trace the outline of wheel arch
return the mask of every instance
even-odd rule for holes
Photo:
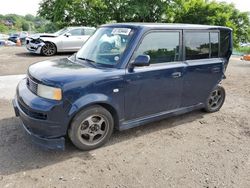
[[[53,44],[56,48],[57,51],[58,47],[56,43],[57,42],[51,41],[46,40],[46,41],[43,42],[45,43],[49,43]]]
[[[119,117],[117,109],[111,104],[106,101],[94,101],[96,102],[89,103],[82,106],[78,108],[75,106],[72,107],[70,111],[70,118],[68,126],[67,130],[68,128],[69,130],[69,128],[71,124],[71,123],[77,114],[87,108],[92,106],[96,106],[95,105],[103,107],[105,109],[110,112],[113,118],[114,122],[114,127],[115,129],[119,129]]]

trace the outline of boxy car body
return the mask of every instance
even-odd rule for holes
[[[124,23],[122,24],[110,24],[101,26],[78,53],[68,58],[42,62],[34,64],[29,67],[27,77],[18,84],[16,97],[13,101],[16,114],[23,121],[23,126],[34,142],[46,147],[63,149],[66,136],[74,118],[81,111],[94,105],[98,105],[107,110],[112,115],[116,129],[123,130],[154,121],[170,116],[185,113],[197,109],[204,108],[206,101],[213,90],[222,81],[232,50],[232,32],[230,28],[215,26],[176,24]],[[58,101],[39,96],[37,89],[39,84],[50,87],[61,88],[62,96]],[[150,57],[150,66],[132,65],[137,56],[143,62]],[[99,34],[103,37],[97,40]],[[107,37],[112,38],[107,41]],[[89,57],[96,58],[91,60]]]

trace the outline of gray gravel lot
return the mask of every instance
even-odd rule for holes
[[[222,85],[226,88],[227,96],[224,106],[219,112],[210,114],[197,111],[184,115],[171,118],[122,132],[115,132],[108,144],[101,148],[87,152],[78,151],[73,145],[67,142],[67,148],[65,152],[53,151],[45,151],[32,144],[23,133],[20,127],[20,122],[14,115],[10,100],[0,99],[0,187],[128,187],[199,187],[219,188],[221,187],[250,188],[250,78],[250,62],[242,62],[238,58],[232,57],[227,72],[227,78]],[[0,75],[17,74],[22,74],[26,72],[27,66],[31,63],[46,59],[45,57],[27,55],[22,48],[0,48]],[[20,61],[22,64],[15,68]],[[56,57],[63,57],[66,55],[60,55]],[[22,52],[21,56],[17,55]]]
[[[20,74],[25,74],[28,67],[28,66],[34,63],[45,60],[58,58],[62,58],[70,56],[73,53],[61,53],[51,57],[47,57],[36,54],[29,53],[26,49],[25,47],[0,47],[0,76],[7,75]]]

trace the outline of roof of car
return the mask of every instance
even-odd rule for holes
[[[227,29],[231,30],[232,29],[227,27],[221,26],[207,25],[193,24],[189,24],[171,23],[149,23],[145,22],[139,23],[131,22],[133,23],[121,23],[105,24],[101,26],[108,27],[120,26],[125,27],[125,26],[136,27],[142,27],[156,29],[198,29]]]
[[[70,29],[78,28],[82,28],[95,29],[95,27],[81,26],[69,26],[71,27],[66,27]]]

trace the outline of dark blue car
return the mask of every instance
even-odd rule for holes
[[[225,78],[224,74],[232,51],[232,32],[230,28],[215,26],[193,25],[177,24],[124,23],[120,24],[110,24],[101,26],[77,53],[68,58],[42,62],[31,65],[28,70],[27,77],[20,82],[17,88],[16,96],[13,102],[16,115],[23,121],[23,127],[34,142],[51,149],[64,149],[65,136],[68,136],[75,146],[83,150],[88,150],[96,148],[104,144],[110,137],[114,129],[123,130],[127,129],[174,115],[185,113],[197,109],[203,109],[208,112],[214,112],[219,110],[223,104],[225,97],[225,91],[220,84],[221,80]]]

